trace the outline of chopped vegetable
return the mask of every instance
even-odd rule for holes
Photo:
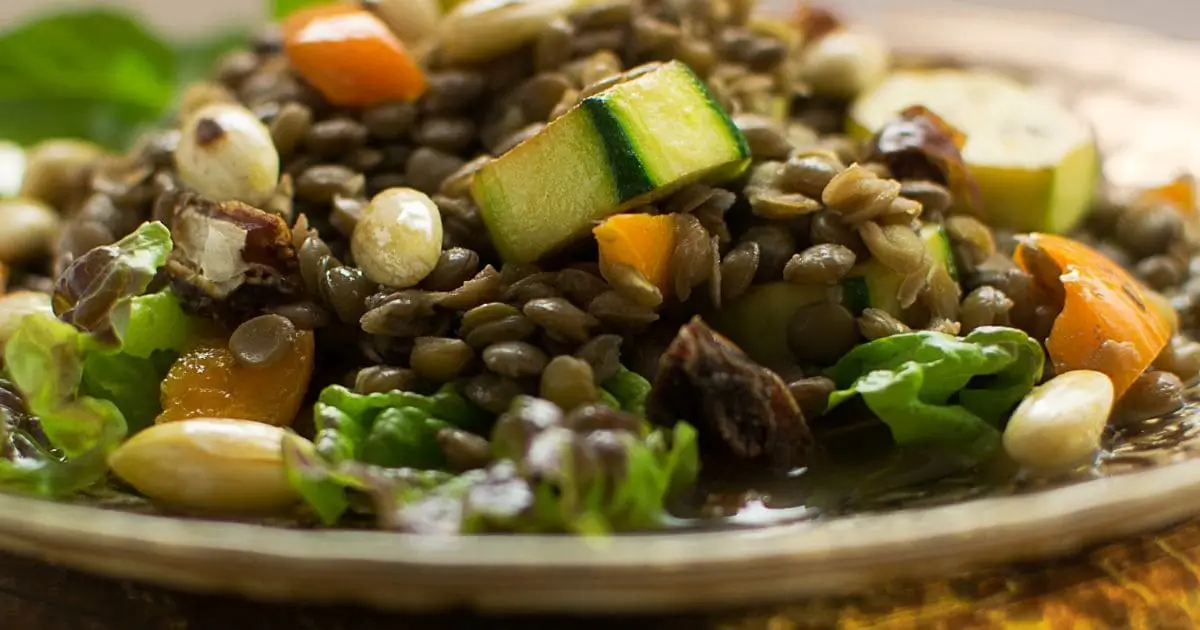
[[[1007,415],[1040,379],[1044,362],[1041,346],[1020,330],[998,327],[982,327],[961,338],[938,332],[927,331],[898,334],[857,346],[826,373],[839,387],[829,398],[830,411],[858,395],[870,410],[887,425],[897,446],[924,445],[946,448],[978,463],[995,453],[1000,444],[1000,430]]]
[[[856,265],[847,275],[842,284],[844,289],[846,306],[854,313],[859,314],[866,308],[878,308],[897,318],[901,318],[905,308],[910,305],[901,301],[901,290],[907,279],[906,275],[890,269],[874,258]],[[944,267],[951,278],[958,278],[948,235],[942,225],[930,223],[923,226],[920,230],[921,241],[934,264]]]
[[[50,296],[44,293],[29,291],[15,291],[0,296],[0,351],[15,332],[23,319],[29,315],[40,314],[53,315]]]
[[[698,317],[682,327],[662,358],[649,403],[650,418],[661,424],[673,424],[676,417],[694,422],[707,440],[722,443],[726,449],[740,458],[766,460],[776,470],[787,470],[804,464],[814,449],[814,442],[805,418],[783,382],[777,374],[753,362],[737,347],[714,332]]]
[[[1046,347],[1057,373],[1087,369],[1105,373],[1112,381],[1118,399],[1164,349],[1172,333],[1171,321],[1160,309],[1148,290],[1128,272],[1106,257],[1085,245],[1066,237],[1035,233],[1021,238],[1014,256],[1020,266],[1034,275],[1035,282],[1051,296],[1061,296],[1062,309],[1054,322]]]
[[[563,247],[587,232],[594,221],[649,202],[698,180],[724,181],[738,175],[750,161],[746,140],[701,82],[684,64],[670,61],[589,97],[534,136],[481,168],[473,180],[472,191],[496,247],[507,262],[530,262]]]
[[[117,334],[113,327],[112,316],[120,303],[144,292],[172,251],[171,233],[160,222],[143,223],[135,232],[112,245],[96,248],[74,261],[57,279],[53,301],[55,312],[62,320],[113,344],[117,341]]]
[[[786,282],[773,282],[753,286],[744,294],[735,299],[724,302],[721,308],[708,316],[714,328],[725,335],[751,358],[769,368],[781,368],[794,364],[795,360],[788,342],[788,327],[796,312],[805,307],[826,300],[828,292],[825,287],[816,285],[804,285]]]
[[[634,414],[640,417],[644,417],[646,412],[646,403],[652,389],[651,383],[640,375],[621,365],[616,374],[602,384],[603,390],[611,395],[617,402],[621,410]]]
[[[450,425],[471,431],[485,430],[491,417],[465,400],[455,385],[447,385],[431,397],[399,390],[387,393],[358,394],[340,386],[331,386],[323,390],[313,413],[317,431],[312,452],[301,444],[290,444],[287,458],[291,481],[327,524],[336,522],[348,505],[345,499],[345,488],[363,489],[363,467],[413,470],[444,467],[447,461],[436,440],[437,431]],[[336,470],[353,471],[337,474]]]
[[[247,365],[238,360],[225,338],[202,340],[185,353],[172,365],[161,387],[162,412],[156,420],[160,423],[202,417],[213,417],[252,420],[280,426],[291,426],[302,404],[313,371],[315,347],[312,331],[297,331],[286,353],[278,360],[268,365]]]
[[[119,409],[112,402],[83,395],[79,391],[87,351],[95,349],[95,341],[75,327],[45,315],[26,317],[5,348],[5,365],[14,382],[26,398],[31,411],[39,420],[43,431],[53,446],[62,450],[68,458],[78,457],[96,449],[102,450],[114,447],[126,434],[126,422]]]
[[[115,335],[122,345],[122,352],[131,356],[146,359],[151,358],[155,352],[165,350],[180,353],[188,349],[204,326],[198,319],[184,312],[176,295],[168,290],[157,293],[139,296],[119,302],[111,311],[110,320]]]
[[[132,434],[150,425],[162,410],[160,402],[160,385],[175,359],[195,342],[203,325],[195,318],[184,313],[176,296],[168,291],[140,296],[119,302],[113,309],[111,318],[114,331],[122,344],[119,350],[97,350],[89,353],[85,361],[82,385],[83,391],[88,395],[112,401],[122,411]]]
[[[271,0],[271,16],[278,18],[284,18],[302,9],[313,6],[325,5],[330,4],[330,0]]]
[[[587,535],[661,527],[666,498],[695,482],[699,464],[696,431],[685,423],[678,423],[670,434],[660,428],[641,439],[630,433],[601,430],[579,433],[555,424],[531,433],[529,452],[520,462],[500,461],[485,471],[471,471],[428,492],[409,492],[401,499],[379,504],[384,524],[392,528],[423,533],[444,533],[502,531],[527,532],[571,532]]]
[[[295,71],[319,90],[333,105],[364,107],[398,100],[413,101],[425,91],[427,83],[423,72],[410,52],[384,22],[370,12],[357,6],[336,4],[305,8],[290,15],[283,23],[284,49]]]
[[[610,217],[593,229],[599,248],[601,272],[613,282],[606,270],[618,265],[629,266],[638,272],[648,281],[665,294],[669,291],[670,280],[669,267],[675,243],[673,218],[669,215],[619,214]]]
[[[1086,123],[1060,103],[1012,79],[989,71],[941,69],[894,71],[881,85],[859,98],[851,108],[849,119],[850,134],[864,139],[881,130],[902,111],[919,103],[967,134],[962,156],[978,184],[984,212],[981,216],[992,226],[1028,231],[1066,232],[1077,224],[1090,205],[1099,169],[1094,137]]]
[[[190,342],[196,328],[191,318],[182,312],[176,299],[169,292],[141,296],[171,251],[170,233],[160,223],[147,223],[113,245],[94,249],[73,262],[59,278],[53,300],[62,322],[34,315],[25,317],[5,349],[6,361],[15,383],[29,400],[31,410],[38,416],[51,443],[72,458],[98,448],[109,448],[124,435],[129,425],[136,429],[146,426],[157,412],[157,387],[171,359]],[[61,379],[52,387],[46,379]]]

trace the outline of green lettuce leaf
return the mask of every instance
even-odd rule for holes
[[[5,364],[14,383],[24,395],[31,412],[39,419],[43,431],[53,446],[59,449],[70,459],[95,450],[113,447],[126,435],[126,422],[120,410],[112,402],[80,394],[86,352],[95,346],[93,340],[75,327],[48,316],[26,316],[4,349]]]
[[[409,467],[421,469],[444,469],[448,463],[437,439],[437,432],[452,425],[431,416],[429,412],[413,407],[387,408],[377,416],[362,446],[362,461],[366,463],[391,468]]]
[[[372,479],[384,476],[379,470],[404,470],[441,471],[448,464],[436,436],[441,429],[451,427],[481,433],[489,429],[494,418],[467,401],[456,384],[447,384],[431,396],[402,391],[360,394],[341,386],[329,386],[322,391],[314,410],[316,433],[310,453],[293,444],[291,456],[284,459],[291,482],[326,524],[334,524],[349,506],[345,496],[346,489],[365,490],[364,471],[371,471]],[[355,470],[354,474],[344,473],[348,469]]]
[[[699,456],[696,430],[686,423],[680,422],[669,432],[659,428],[643,440],[630,436],[626,443],[624,469],[620,474],[581,479],[571,474],[573,466],[565,465],[563,478],[556,481],[531,479],[518,474],[519,467],[506,460],[496,463],[484,474],[474,471],[399,507],[400,514],[392,519],[408,529],[424,531],[493,532],[568,532],[583,535],[602,535],[618,531],[637,531],[657,528],[664,522],[666,502],[672,495],[693,485],[699,470]],[[458,520],[453,528],[445,524],[430,526],[426,520],[431,513]],[[454,498],[460,504],[447,510],[446,498]],[[441,507],[432,510],[430,504]]]
[[[141,295],[116,303],[110,317],[115,335],[124,353],[134,357],[149,359],[158,351],[183,352],[198,334],[199,319],[185,313],[177,296],[171,290],[145,295]]]
[[[997,450],[1005,418],[1041,376],[1045,356],[1039,344],[1019,329],[985,326],[962,338],[935,332],[913,332],[882,338],[855,348],[825,373],[839,388],[829,399],[830,410],[858,395],[873,413],[887,424],[897,445],[929,445],[954,449],[974,461],[983,461]]]
[[[14,452],[0,458],[0,484],[45,494],[75,491],[104,477],[106,456],[130,431],[148,427],[159,412],[159,385],[173,361],[195,336],[198,324],[182,311],[177,298],[168,291],[142,296],[171,249],[170,233],[159,223],[148,223],[114,245],[95,249],[73,262],[60,279],[55,298],[61,319],[48,315],[25,317],[4,349],[4,364],[8,374],[38,427],[39,438],[28,432],[11,432],[28,446],[23,457]]]
[[[196,338],[201,324],[198,319],[184,312],[177,296],[171,290],[122,300],[114,307],[111,318],[114,332],[121,345],[117,350],[97,350],[89,353],[85,361],[83,377],[83,392],[88,395],[112,401],[124,414],[132,434],[151,425],[155,417],[161,412],[160,385],[175,360]]]
[[[635,372],[621,366],[616,374],[602,384],[602,388],[616,399],[622,410],[641,416],[645,415],[646,401],[651,391],[651,383]]]

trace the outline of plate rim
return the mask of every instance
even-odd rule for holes
[[[268,600],[361,604],[396,610],[435,609],[465,606],[486,611],[635,612],[705,608],[731,602],[746,604],[853,592],[884,580],[945,575],[1003,562],[1070,553],[1100,541],[1168,526],[1200,512],[1200,459],[1021,495],[979,499],[963,503],[768,527],[693,533],[651,533],[592,539],[571,536],[509,535],[438,537],[371,531],[313,531],[132,513],[0,494],[0,548],[120,578],[144,579],[193,590],[232,593]]]

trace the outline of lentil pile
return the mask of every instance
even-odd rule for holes
[[[175,126],[148,133],[127,153],[112,156],[82,142],[52,141],[31,150],[20,197],[1,202],[0,260],[11,275],[0,305],[0,332],[9,378],[0,389],[0,455],[22,471],[12,486],[54,495],[90,488],[109,465],[119,481],[164,506],[219,514],[295,510],[333,524],[372,514],[381,527],[428,533],[504,530],[597,532],[657,527],[673,502],[697,499],[697,469],[732,465],[778,474],[835,460],[845,444],[880,437],[887,448],[948,453],[961,470],[1009,457],[1025,475],[1050,476],[1093,466],[1113,436],[1144,422],[1183,416],[1186,388],[1200,371],[1200,277],[1197,209],[1190,179],[1124,196],[1097,188],[1091,177],[1058,172],[1058,189],[1077,188],[1087,216],[1062,219],[1064,201],[1013,174],[999,189],[970,147],[975,130],[922,96],[898,104],[882,125],[866,125],[854,112],[889,80],[890,59],[884,43],[812,8],[787,21],[760,16],[750,0],[654,0],[486,4],[470,0],[437,19],[389,1],[304,10],[222,60],[210,80],[185,89]],[[28,357],[80,353],[68,393],[44,385]],[[166,457],[196,458],[213,479],[202,490]],[[1016,219],[1008,205],[1030,205],[1011,188],[1034,195],[1046,212]],[[312,27],[346,31],[324,43],[303,35]],[[679,101],[693,83],[701,108]],[[569,226],[563,208],[589,215]]]

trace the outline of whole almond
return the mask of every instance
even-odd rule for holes
[[[179,508],[212,513],[273,513],[288,509],[300,498],[287,480],[282,459],[281,446],[285,431],[281,428],[258,422],[232,419],[200,418],[155,425],[133,436],[109,456],[110,467],[118,476],[151,499]]]

